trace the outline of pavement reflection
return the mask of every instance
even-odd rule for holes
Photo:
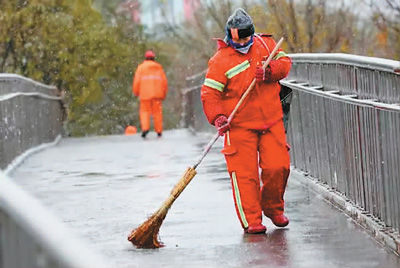
[[[263,219],[269,231],[264,235],[244,235],[235,213],[229,179],[220,150],[222,146],[221,138],[198,169],[198,173],[171,208],[160,230],[160,236],[165,247],[155,250],[142,250],[133,248],[126,238],[132,229],[140,224],[160,206],[188,166],[197,160],[202,150],[200,145],[208,142],[209,136],[200,135],[194,136],[185,130],[166,131],[161,139],[150,137],[144,142],[138,135],[64,139],[57,146],[31,156],[14,172],[13,177],[21,186],[39,199],[73,231],[89,241],[93,247],[107,257],[118,267],[175,267],[209,267],[228,267],[333,268],[400,268],[399,258],[383,249],[347,217],[321,199],[296,179],[296,173],[292,172],[285,197],[286,201],[286,212],[291,221],[287,229],[276,228],[267,218]]]

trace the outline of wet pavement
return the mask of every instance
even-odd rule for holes
[[[138,136],[112,136],[64,139],[57,145],[32,156],[10,175],[26,190],[38,198],[76,234],[84,238],[96,250],[118,267],[239,267],[348,268],[400,267],[400,258],[382,248],[359,226],[296,179],[300,174],[293,171],[290,177],[286,194],[286,212],[291,221],[287,228],[276,228],[268,219],[263,218],[268,230],[265,235],[244,235],[235,213],[229,179],[221,152],[222,138],[217,142],[198,168],[198,173],[190,184],[172,206],[160,229],[160,239],[166,246],[159,249],[136,249],[126,240],[130,231],[146,220],[160,206],[186,169],[196,161],[211,136],[203,135],[194,136],[185,130],[166,131],[160,140],[152,132],[145,141]]]

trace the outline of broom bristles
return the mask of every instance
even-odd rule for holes
[[[184,174],[181,179],[178,183],[172,190],[170,195],[160,208],[149,218],[143,223],[138,227],[132,231],[128,237],[129,241],[138,248],[158,248],[164,245],[159,241],[158,237],[158,233],[162,223],[165,218],[168,211],[172,204],[196,174],[196,172],[194,168],[189,167]]]
[[[160,228],[162,223],[166,216],[166,209],[164,214],[159,211],[155,213],[148,219],[138,227],[132,231],[128,237],[129,241],[138,248],[158,248],[164,245],[159,241],[158,234]]]

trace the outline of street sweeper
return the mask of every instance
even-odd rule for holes
[[[164,71],[162,65],[155,61],[156,54],[151,50],[147,50],[145,53],[145,60],[138,66],[134,76],[132,88],[133,94],[140,98],[140,109],[139,107],[140,123],[142,132],[142,136],[144,139],[150,130],[150,117],[153,116],[154,129],[158,136],[161,137],[163,128],[162,102],[165,98],[168,90],[168,82]]]
[[[250,234],[265,233],[266,229],[262,222],[262,213],[269,218],[276,226],[281,227],[288,225],[289,220],[284,214],[284,195],[290,169],[289,148],[286,142],[282,108],[279,94],[281,89],[278,81],[286,77],[291,69],[291,60],[280,47],[274,54],[268,65],[264,68],[263,63],[273,50],[276,44],[271,35],[267,34],[256,34],[252,19],[243,9],[239,8],[228,18],[225,28],[226,35],[224,39],[217,39],[218,49],[214,56],[209,60],[208,70],[201,91],[201,98],[205,115],[210,123],[215,126],[220,135],[225,135],[223,152],[232,184],[233,197],[238,218],[245,232]],[[235,117],[229,122],[229,116],[243,94],[255,78],[255,83],[254,87],[237,111]]]
[[[249,69],[248,75],[253,77],[248,85],[241,84],[245,90],[237,85],[232,88],[236,90],[233,95],[222,95],[231,89],[229,80],[225,79],[227,87],[217,80],[212,80],[213,74],[206,79],[201,92],[209,95],[211,103],[206,104],[203,99],[204,109],[215,109],[214,113],[207,114],[209,120],[216,126],[217,131],[204,149],[198,160],[188,168],[159,209],[152,214],[148,219],[139,226],[131,231],[128,237],[128,241],[138,248],[158,248],[163,245],[158,236],[161,225],[173,203],[197,174],[196,170],[220,136],[227,132],[224,151],[227,159],[232,159],[228,167],[231,172],[232,184],[238,216],[242,223],[245,232],[253,234],[264,233],[266,229],[261,220],[261,206],[266,214],[278,226],[283,227],[287,225],[289,221],[283,214],[283,193],[285,189],[287,177],[289,173],[289,159],[288,152],[282,149],[286,147],[285,133],[281,115],[277,120],[269,121],[264,117],[270,110],[265,111],[262,107],[263,101],[270,105],[275,105],[273,96],[261,96],[261,89],[269,89],[269,87],[259,87],[256,96],[261,101],[256,101],[253,96],[250,100],[250,106],[254,109],[259,108],[254,111],[253,125],[238,124],[238,122],[243,123],[243,116],[231,126],[235,133],[234,145],[239,143],[241,136],[247,133],[238,129],[243,128],[257,135],[251,135],[251,139],[243,139],[246,146],[250,146],[251,150],[242,149],[246,147],[242,145],[233,147],[229,135],[232,121],[241,107],[245,106],[247,98],[254,89],[256,84],[271,83],[278,77],[287,75],[288,71],[276,66],[286,57],[286,63],[281,67],[289,69],[291,64],[290,60],[280,48],[283,41],[283,36],[277,43],[269,36],[264,35],[265,40],[254,34],[254,27],[249,16],[241,9],[236,11],[228,21],[227,28],[229,24],[236,25],[229,20],[236,17],[250,19],[252,28],[234,28],[232,42],[239,44],[233,51],[244,48],[240,53],[247,55],[253,45],[253,36],[258,37],[270,55],[250,58],[229,69],[225,74],[230,79]],[[258,166],[257,159],[254,155],[258,153],[263,155],[263,161],[260,165],[264,171],[272,172],[268,178],[265,172],[262,178],[264,184],[260,197],[260,190],[258,172],[253,172],[254,165]],[[230,101],[227,108],[223,109],[206,105],[221,105],[230,98],[235,98],[236,103],[232,109]],[[255,59],[261,59],[263,63],[254,69],[254,64],[249,64]],[[229,39],[221,44],[221,48],[229,48]],[[278,161],[272,161],[273,155],[272,151],[276,151]],[[243,190],[247,191],[247,199],[243,202]],[[240,150],[240,158],[227,156],[235,155]],[[229,117],[219,113],[219,111],[229,113]],[[238,170],[240,175],[240,185],[236,175]],[[254,175],[258,179],[251,180],[249,174]],[[272,182],[268,189],[264,183]],[[272,152],[268,148],[264,145],[271,145]],[[222,118],[221,122],[216,123],[217,118]],[[246,159],[246,153],[250,153],[250,158]],[[283,101],[291,94],[285,94]],[[267,136],[267,132],[271,132],[273,136]],[[271,90],[276,91],[277,87],[272,87]],[[248,167],[252,173],[246,173]],[[275,68],[271,69],[270,62]],[[268,191],[282,191],[277,193]],[[277,140],[272,142],[273,137]],[[213,97],[213,93],[218,94]],[[276,180],[271,182],[271,178]]]

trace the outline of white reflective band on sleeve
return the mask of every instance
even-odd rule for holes
[[[285,52],[281,51],[275,55],[273,59],[276,60],[282,57],[287,57],[288,56]]]
[[[230,79],[240,73],[244,71],[250,67],[250,64],[248,60],[247,60],[237,65],[226,72],[225,75],[226,75],[228,79]]]
[[[225,85],[215,80],[208,78],[206,78],[204,82],[204,85],[217,90],[221,92],[223,91]]]

